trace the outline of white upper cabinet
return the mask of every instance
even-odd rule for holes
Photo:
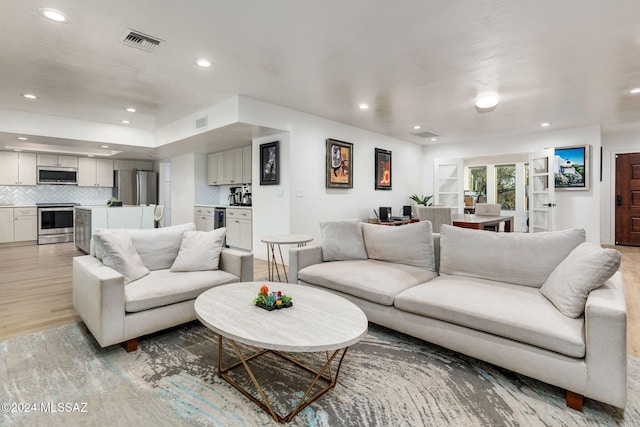
[[[109,159],[101,159],[81,157],[79,158],[78,173],[78,187],[113,187],[113,173],[114,167],[113,160]]]
[[[40,166],[68,167],[78,167],[78,157],[53,154],[37,154],[37,165]]]
[[[217,153],[213,153],[208,155],[208,185],[220,185],[224,183],[224,159],[223,152],[219,152]]]
[[[252,146],[250,145],[242,148],[243,168],[242,166],[243,171],[243,175],[242,182],[249,185],[252,181]]]
[[[224,184],[231,185],[238,185],[251,183],[251,146],[247,146],[215,153],[208,154],[208,185],[220,185]]]
[[[5,151],[0,151],[0,185],[15,185],[36,186],[36,154],[32,153]]]

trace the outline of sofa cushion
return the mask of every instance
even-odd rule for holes
[[[132,242],[131,236],[124,230],[116,230],[98,229],[94,235],[96,251],[101,254],[100,258],[103,264],[114,269],[124,277],[124,283],[128,284],[150,273],[144,265]]]
[[[354,260],[352,261],[344,261],[326,262],[305,267],[298,272],[298,278],[303,282],[332,289],[380,304],[389,306],[393,304],[394,298],[397,294],[413,286],[430,280],[437,276],[436,273],[420,268],[403,264],[391,263],[374,260]]]
[[[150,270],[166,269],[170,268],[178,254],[182,240],[183,232],[187,230],[195,230],[195,225],[190,223],[155,229],[131,229],[127,231],[132,235],[132,240],[145,266]]]
[[[367,260],[367,254],[365,248],[362,232],[361,223],[359,220],[340,220],[320,223],[322,242],[323,261],[360,260]]]
[[[238,277],[222,270],[186,272],[172,272],[167,269],[153,271],[148,275],[130,284],[125,287],[125,312],[137,312],[184,301],[194,299],[203,292],[216,286],[240,281]]]
[[[564,315],[574,318],[581,316],[584,311],[586,302],[589,292],[604,284],[614,274],[618,271],[621,260],[621,254],[615,249],[604,249],[592,243],[585,242],[574,249],[553,271],[547,280],[540,289],[541,293],[553,303]]]
[[[226,228],[224,227],[205,232],[203,231],[184,231],[178,255],[172,265],[170,270],[175,272],[180,271],[191,271],[214,270],[218,270],[220,255],[225,241]]]
[[[535,288],[460,276],[441,276],[427,283],[412,287],[396,296],[394,306],[401,310],[441,320],[528,344],[573,357],[581,358],[585,356],[584,318],[572,319],[563,315]]]
[[[410,265],[432,271],[436,271],[435,265],[434,246],[432,231],[432,223],[425,221],[401,226],[383,226],[365,223],[362,224],[362,229],[366,251],[369,258],[377,260]]]
[[[574,248],[585,241],[585,231],[577,229],[529,234],[509,232],[503,233],[496,233],[467,229],[446,225],[441,228],[440,245],[440,273],[472,277],[540,288],[552,272],[569,254]]]

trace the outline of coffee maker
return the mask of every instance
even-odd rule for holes
[[[240,200],[240,204],[244,206],[251,206],[252,202],[251,193],[250,187],[248,185],[244,185],[242,188],[242,192]]]
[[[236,206],[240,205],[240,198],[241,200],[240,194],[236,193],[237,189],[241,187],[230,187],[230,193],[228,197],[228,202],[229,206]]]

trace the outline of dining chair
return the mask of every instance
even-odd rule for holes
[[[452,209],[449,207],[441,207],[413,205],[412,210],[413,208],[414,217],[422,221],[427,220],[432,223],[432,228],[434,233],[439,233],[442,224],[452,225]]]
[[[501,204],[476,203],[475,214],[481,216],[483,215],[488,216],[500,216],[501,210]],[[486,226],[485,229],[495,231],[499,231],[499,224],[494,226]]]
[[[163,219],[164,215],[164,205],[156,205],[154,211],[154,228],[160,228],[160,221]]]

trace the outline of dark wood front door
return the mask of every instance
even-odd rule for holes
[[[621,245],[640,246],[640,153],[632,153],[630,154],[620,154],[616,156],[616,185],[615,202],[616,206],[615,215],[615,243]]]

